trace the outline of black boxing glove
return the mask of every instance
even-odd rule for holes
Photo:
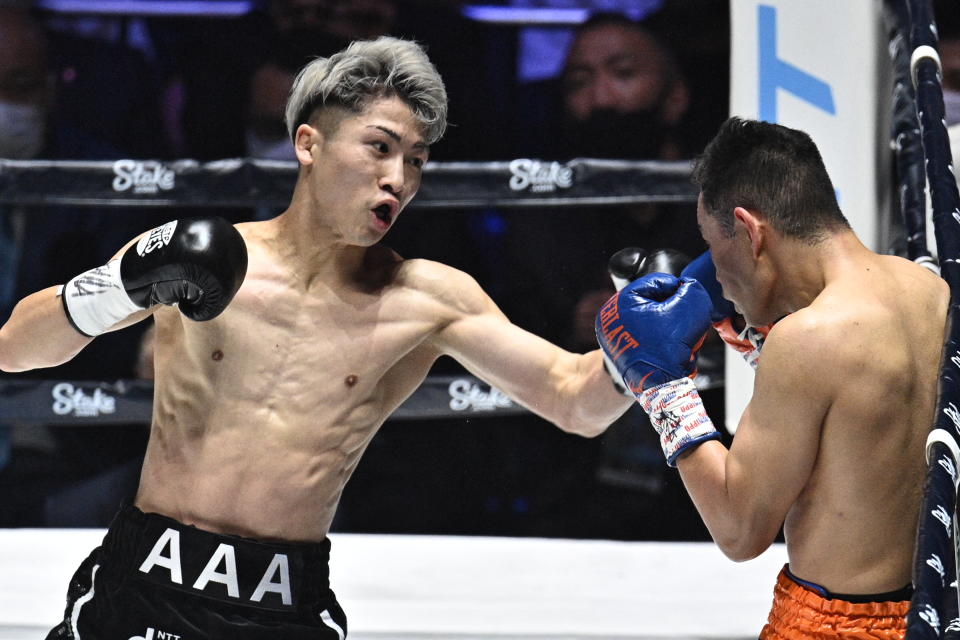
[[[223,311],[235,295],[245,276],[247,265],[246,246],[239,232],[223,218],[193,218],[173,221],[147,232],[118,259],[79,275],[68,282],[61,291],[66,316],[79,332],[93,338],[133,313],[157,304],[178,305],[181,312],[190,319],[200,321],[212,319]]]

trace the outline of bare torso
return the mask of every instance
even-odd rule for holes
[[[925,468],[924,443],[934,418],[938,376],[948,302],[946,283],[923,268],[890,256],[876,256],[865,269],[855,269],[828,284],[811,306],[799,313],[814,314],[829,324],[824,344],[836,345],[834,360],[822,362],[822,372],[834,391],[819,437],[819,446],[811,477],[788,513],[784,527],[791,568],[796,575],[839,593],[876,593],[897,589],[910,582],[912,558]]]
[[[155,356],[156,387],[152,429],[136,503],[144,511],[158,512],[208,530],[267,539],[315,541],[325,537],[344,486],[371,438],[389,414],[422,382],[437,354],[425,341],[443,319],[442,310],[429,307],[440,304],[405,280],[415,263],[402,262],[386,249],[369,249],[363,270],[341,283],[307,282],[282,259],[281,239],[273,237],[275,227],[269,222],[239,225],[248,247],[249,265],[245,281],[227,311],[212,321],[197,323],[183,318],[175,309],[163,308],[155,314],[157,325]]]

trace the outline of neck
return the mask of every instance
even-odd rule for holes
[[[340,282],[354,279],[361,268],[368,248],[343,242],[324,221],[324,213],[295,198],[288,209],[273,220],[275,247],[277,254],[292,267],[293,271],[308,289],[313,281]]]
[[[777,250],[771,252],[771,260],[776,279],[773,294],[774,301],[771,306],[782,316],[810,305],[833,280],[861,265],[865,266],[874,254],[863,245],[851,230],[842,230],[831,234],[823,240],[813,245],[788,238],[781,238]]]

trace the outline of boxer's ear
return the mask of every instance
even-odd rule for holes
[[[749,241],[753,257],[757,258],[764,247],[766,229],[766,225],[762,219],[753,212],[742,207],[734,207],[735,228],[740,226],[746,234]]]
[[[300,124],[297,129],[294,138],[294,145],[297,158],[301,165],[306,166],[312,164],[314,161],[312,150],[315,145],[319,145],[322,141],[322,134],[318,129],[308,124]]]

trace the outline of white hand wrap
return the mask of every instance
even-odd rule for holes
[[[752,349],[742,351],[741,354],[744,359],[755,371],[759,363],[760,354],[769,328],[765,331],[757,328],[748,326],[738,337],[747,344],[752,345]]]
[[[707,415],[701,399],[692,378],[685,377],[646,390],[640,394],[640,404],[648,414],[652,424],[659,435],[663,451],[669,466],[676,467],[676,459],[684,451],[709,439],[716,439],[720,437],[718,432]]]
[[[63,287],[61,294],[67,318],[79,332],[89,337],[95,337],[142,308],[131,301],[124,288],[120,274],[120,260],[116,259],[101,267],[95,268],[76,276]]]

